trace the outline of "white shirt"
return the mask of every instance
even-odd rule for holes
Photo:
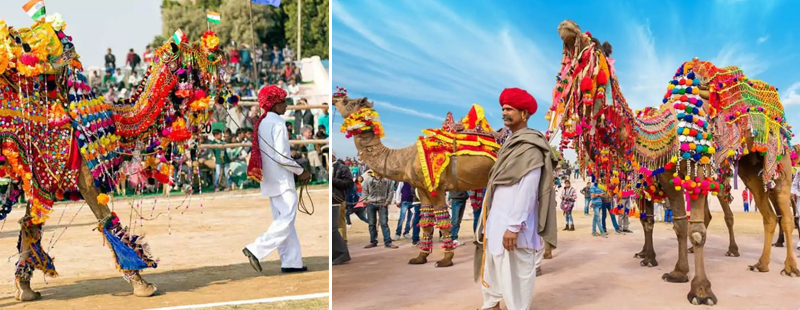
[[[242,112],[238,112],[236,107],[233,107],[228,110],[227,127],[235,134],[238,130],[240,128],[245,126],[246,117],[243,109]]]
[[[518,232],[517,247],[538,250],[542,250],[542,242],[538,234],[537,220],[538,216],[538,189],[541,176],[541,168],[537,168],[525,175],[515,184],[508,186],[498,186],[494,189],[491,206],[486,223],[486,239],[488,252],[496,256],[503,255],[505,250],[502,242],[504,233],[508,230],[512,232]]]
[[[796,173],[792,182],[791,190],[791,194],[798,195],[800,195],[800,171],[799,169],[797,173]]]
[[[300,90],[299,85],[290,85],[292,84],[288,85],[287,90],[290,95],[296,95]]]
[[[301,175],[304,170],[298,163],[291,159],[290,152],[290,145],[284,120],[279,116],[272,112],[268,112],[267,116],[261,121],[258,130],[259,147],[261,151],[262,169],[261,194],[265,197],[272,197],[277,196],[289,190],[295,190],[295,182],[292,174]],[[276,150],[281,153],[277,155]]]

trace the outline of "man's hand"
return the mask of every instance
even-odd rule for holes
[[[304,185],[309,183],[311,179],[311,174],[308,170],[304,170],[304,172],[298,177],[300,184]]]
[[[401,206],[400,202],[399,204],[398,202],[396,205],[397,208],[400,208]]]
[[[508,230],[507,229],[503,236],[503,244],[504,248],[508,251],[514,251],[514,250],[517,246],[517,239],[518,233],[515,233]]]

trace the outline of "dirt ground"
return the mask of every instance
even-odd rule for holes
[[[43,294],[42,300],[26,303],[15,301],[13,295],[14,257],[0,263],[0,309],[141,309],[327,292],[329,288],[329,217],[330,211],[327,185],[308,189],[316,210],[312,216],[298,213],[296,224],[305,264],[310,268],[309,272],[292,275],[281,275],[277,251],[262,261],[263,274],[256,273],[241,252],[242,248],[266,230],[272,221],[268,199],[262,198],[255,190],[196,195],[186,202],[183,195],[173,195],[169,200],[160,195],[152,216],[157,218],[136,227],[135,233],[144,232],[154,254],[160,260],[158,268],[144,270],[143,277],[158,287],[157,296],[142,298],[133,296],[131,287],[116,270],[110,249],[104,247],[101,233],[93,231],[97,223],[87,205],[80,209],[81,204],[57,205],[46,225],[42,245],[47,248],[54,236],[58,240],[49,252],[53,259],[60,277],[44,279],[41,272],[35,271],[31,286]],[[21,216],[25,209],[14,209],[0,232],[0,257],[9,257],[15,254],[19,226],[16,222]],[[143,216],[149,219],[154,204],[152,198],[139,201],[113,201],[115,210],[124,224],[129,225],[130,204],[140,202]],[[319,308],[321,301],[297,301],[314,306]],[[171,221],[167,215],[167,205],[171,208]],[[278,305],[270,305],[275,309],[285,309]],[[252,309],[252,304],[239,309]],[[328,303],[325,298],[323,309]],[[310,208],[310,201],[305,204]]]
[[[769,273],[754,273],[746,267],[757,262],[763,247],[763,228],[760,213],[742,213],[741,191],[734,191],[735,220],[734,229],[741,257],[725,257],[728,245],[727,231],[721,212],[713,212],[705,252],[706,271],[719,302],[718,306],[692,306],[686,299],[690,283],[668,283],[661,280],[662,274],[672,271],[677,259],[677,241],[671,224],[655,223],[654,242],[659,266],[650,268],[640,266],[633,254],[641,250],[644,239],[640,222],[632,218],[630,227],[635,233],[622,235],[612,233],[607,239],[591,236],[591,217],[583,215],[584,203],[580,196],[574,212],[576,231],[562,231],[564,220],[559,209],[559,243],[553,259],[544,261],[542,267],[544,274],[537,278],[532,309],[746,309],[795,310],[800,308],[800,279],[780,276],[786,254],[786,248],[773,248]],[[348,234],[351,261],[344,265],[333,267],[333,303],[337,309],[478,309],[482,302],[479,284],[473,282],[473,239],[471,215],[461,223],[460,240],[468,244],[456,249],[455,265],[447,268],[435,268],[433,263],[442,257],[443,251],[435,241],[434,251],[426,265],[407,265],[408,260],[416,256],[418,251],[408,238],[396,242],[400,249],[363,248],[369,241],[367,225],[352,215],[353,225]],[[690,278],[694,275],[694,257],[690,254]],[[717,200],[711,199],[712,210],[720,210]],[[396,227],[396,221],[389,222],[392,235]],[[795,244],[798,236],[795,229],[792,240]],[[576,181],[574,185],[580,189],[584,183]],[[394,206],[390,212],[399,213]]]

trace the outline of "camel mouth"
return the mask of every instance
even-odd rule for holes
[[[579,25],[575,22],[571,20],[564,20],[558,25],[557,30],[559,35],[563,42],[563,49],[566,54],[571,54],[575,47],[576,41],[581,35],[581,31]],[[571,57],[575,55],[573,55],[567,55]]]

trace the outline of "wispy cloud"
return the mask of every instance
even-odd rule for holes
[[[796,82],[789,87],[784,93],[784,95],[781,99],[782,104],[785,106],[796,105],[800,105],[800,82]]]
[[[447,105],[469,106],[474,100],[482,98],[496,98],[504,87],[519,87],[527,89],[538,98],[549,98],[552,85],[552,75],[557,69],[558,49],[550,49],[548,54],[531,39],[509,26],[489,26],[478,21],[465,18],[434,1],[408,2],[402,8],[405,14],[397,14],[387,8],[383,2],[370,2],[366,5],[372,14],[355,14],[352,7],[345,7],[340,1],[333,1],[333,20],[342,24],[334,33],[334,53],[346,54],[344,63],[337,58],[335,83],[356,91]],[[361,38],[354,39],[348,32],[356,32]]]
[[[633,50],[627,53],[633,57],[628,57],[621,61],[625,63],[617,62],[617,73],[620,78],[621,89],[630,106],[635,109],[639,109],[649,106],[658,105],[666,89],[668,80],[673,76],[675,69],[682,63],[677,58],[669,54],[660,54],[657,49],[656,42],[650,27],[649,20],[642,24],[633,24],[628,27],[628,38],[632,43]],[[621,67],[628,68],[620,71]],[[662,46],[661,50],[666,51]]]
[[[765,42],[769,39],[769,38],[768,34],[767,36],[759,37],[757,41],[758,44],[761,44]]]
[[[768,69],[768,64],[764,57],[760,57],[755,54],[741,51],[741,46],[735,43],[724,45],[716,57],[711,60],[715,65],[719,67],[735,65],[744,71],[745,74],[749,77],[754,77],[759,74],[762,73]]]
[[[375,105],[379,107],[406,114],[425,118],[433,120],[442,121],[444,120],[444,117],[435,115],[428,113],[418,111],[414,109],[406,108],[394,105],[388,102],[376,101]]]

